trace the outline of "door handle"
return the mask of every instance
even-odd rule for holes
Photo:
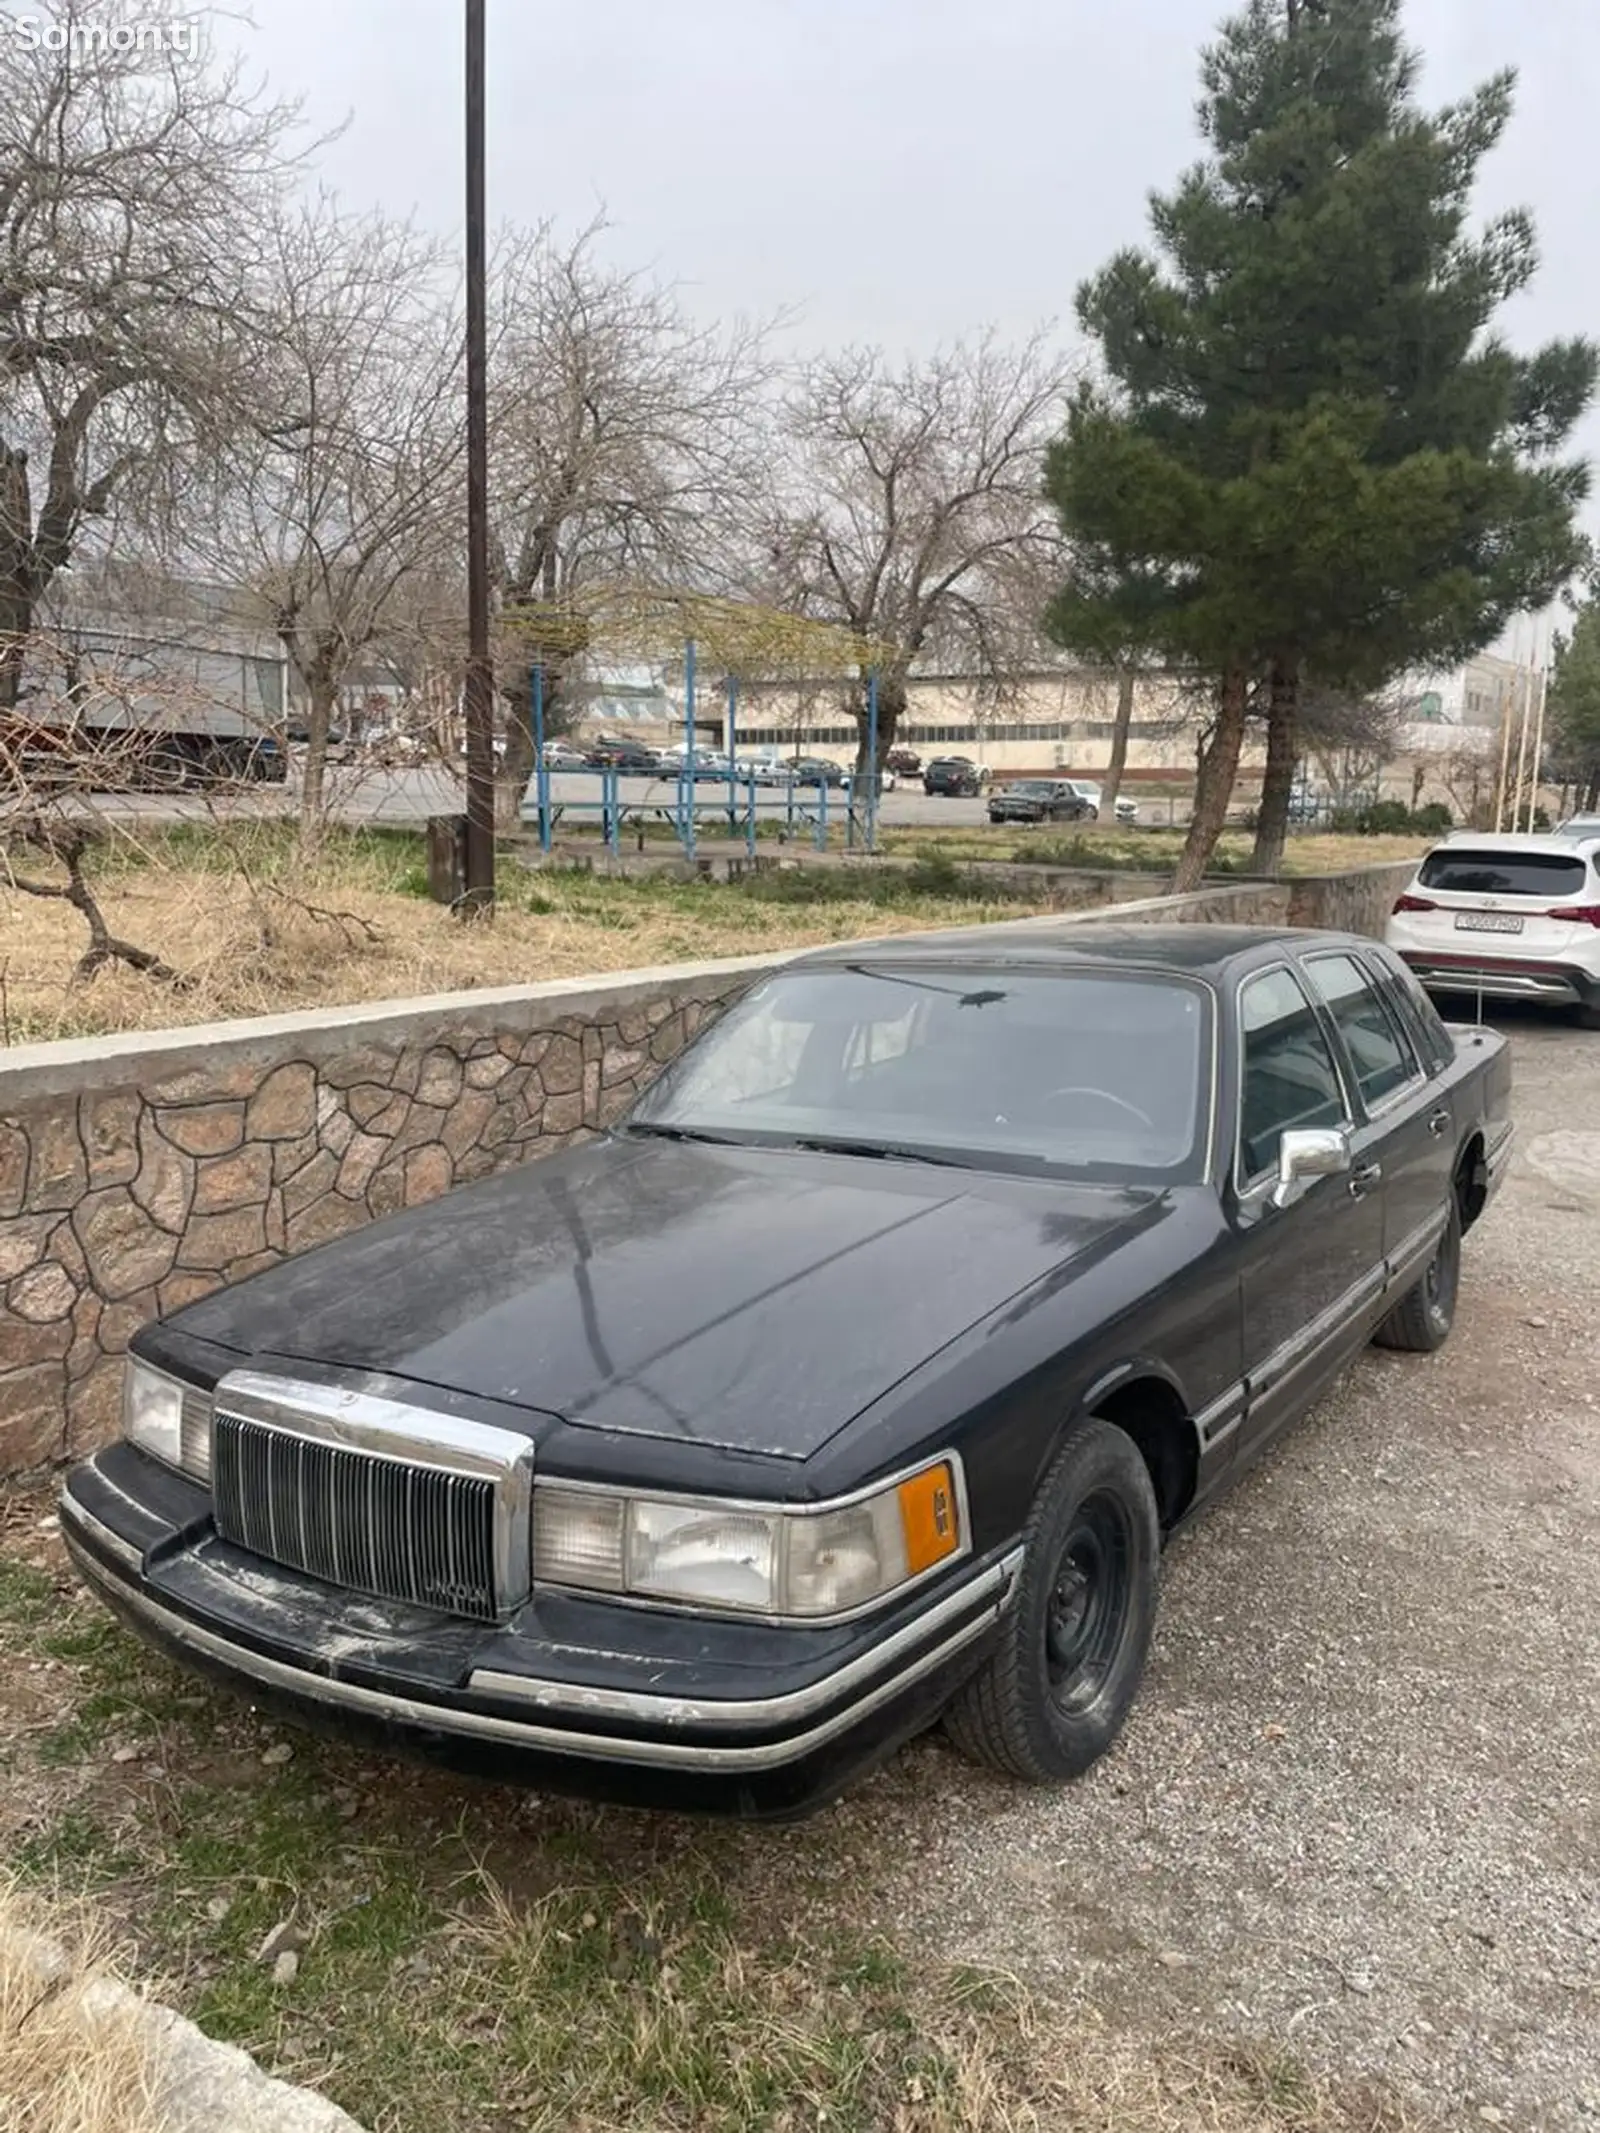
[[[1364,1197],[1368,1189],[1380,1182],[1383,1174],[1381,1163],[1371,1162],[1356,1169],[1349,1180],[1349,1190],[1352,1197],[1358,1199]]]
[[[1428,1131],[1435,1137],[1443,1137],[1451,1123],[1451,1112],[1447,1109],[1439,1109],[1430,1115],[1427,1121]]]

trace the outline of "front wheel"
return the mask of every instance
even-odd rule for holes
[[[1462,1235],[1459,1201],[1452,1189],[1446,1226],[1437,1250],[1421,1278],[1381,1324],[1373,1337],[1376,1345],[1401,1352],[1434,1353],[1442,1347],[1452,1330],[1459,1287]]]
[[[982,1669],[959,1693],[944,1718],[952,1743],[968,1758],[1033,1785],[1054,1785],[1077,1776],[1103,1755],[1116,1739],[1137,1691],[1154,1622],[1160,1543],[1159,1514],[1149,1472],[1133,1441],[1111,1422],[1095,1418],[1074,1429],[1039,1490],[1025,1533],[1025,1554],[1016,1602],[1002,1624],[1001,1641]]]

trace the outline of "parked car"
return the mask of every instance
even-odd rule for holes
[[[790,774],[786,759],[772,752],[760,752],[738,759],[736,768],[739,778],[753,777],[758,786],[779,786],[789,782]]]
[[[1103,789],[1099,784],[1091,781],[1073,779],[1065,781],[1087,802],[1090,819],[1099,821],[1103,803]],[[1119,795],[1115,803],[1114,818],[1117,825],[1126,826],[1137,823],[1137,806],[1134,801]]]
[[[1503,1175],[1511,1140],[1509,1048],[1497,1032],[1448,1029],[1392,953],[1347,936],[1195,926],[969,930],[819,950],[759,980],[596,1142],[453,1191],[185,1306],[135,1335],[126,1371],[123,1438],[70,1471],[60,1506],[66,1545],[89,1584],[156,1645],[307,1721],[554,1789],[779,1817],[808,1812],[941,1715],[962,1751],[1020,1780],[1050,1785],[1078,1775],[1114,1741],[1137,1688],[1151,1631],[1162,1540],[1249,1464],[1367,1341],[1427,1352],[1446,1341],[1456,1309],[1461,1244]]]
[[[796,756],[788,760],[789,781],[797,785],[815,787],[835,787],[843,785],[846,774],[842,766],[832,760],[806,756]]]
[[[588,752],[591,765],[595,767],[613,768],[625,774],[657,774],[661,766],[661,752],[649,745],[635,740],[603,738],[591,745]]]
[[[1560,823],[1557,835],[1578,840],[1592,839],[1600,840],[1600,814],[1589,813],[1575,815]]]
[[[730,776],[730,762],[728,756],[709,749],[697,748],[692,753],[684,747],[676,746],[660,751],[657,763],[659,775],[681,779],[693,763],[691,774],[694,781],[726,779]]]
[[[918,752],[910,748],[901,747],[890,750],[885,758],[885,767],[899,777],[914,779],[922,776],[923,764]]]
[[[992,791],[986,812],[991,823],[1025,823],[1070,822],[1089,819],[1092,813],[1089,803],[1066,781],[1026,780]]]
[[[924,792],[930,796],[977,797],[989,783],[991,774],[987,769],[964,757],[944,757],[931,760],[923,771]]]
[[[1590,836],[1457,833],[1427,853],[1412,884],[1394,905],[1385,936],[1429,991],[1439,994],[1524,999],[1572,1008],[1588,1027],[1600,1027],[1600,833]]]
[[[594,767],[589,751],[567,740],[555,739],[546,742],[543,751],[544,768],[553,773],[579,771]]]

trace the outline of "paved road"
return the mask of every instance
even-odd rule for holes
[[[1467,1248],[1460,1315],[1449,1346],[1434,1359],[1369,1352],[1304,1424],[1170,1552],[1151,1676],[1121,1747],[1086,1780],[1058,1794],[1029,1794],[971,1773],[936,1742],[918,1744],[839,1817],[853,1854],[842,1870],[878,1883],[882,1918],[946,1951],[1043,1978],[1135,2025],[1242,2029],[1336,2067],[1381,2073],[1421,2090],[1449,2123],[1592,2132],[1600,2120],[1600,1393],[1595,1326],[1600,1304],[1600,1037],[1530,1017],[1514,1020],[1519,1141],[1511,1178]],[[887,1877],[882,1860],[915,1860],[912,1872]]]
[[[359,764],[334,764],[327,775],[330,813],[345,821],[400,825],[419,823],[431,815],[461,811],[466,803],[460,779],[443,766],[389,771]],[[152,821],[209,819],[219,815],[245,819],[278,814],[297,806],[298,780],[292,768],[287,785],[254,787],[224,795],[100,794],[91,802],[99,812],[122,818]],[[918,788],[902,788],[883,796],[879,820],[885,827],[934,826],[970,828],[986,824],[985,803],[980,799],[929,798]],[[552,781],[553,799],[579,810],[568,819],[593,821],[600,791],[594,776],[556,776]],[[628,806],[671,805],[676,797],[675,780],[620,779],[621,798]],[[785,803],[781,790],[763,787],[757,791],[762,811],[781,816]],[[1167,800],[1143,806],[1143,816],[1166,822],[1170,809]],[[839,792],[830,793],[830,819],[842,815],[843,797]],[[802,802],[814,808],[817,795],[808,789]],[[701,797],[709,799],[715,788],[702,785]],[[1034,833],[1021,828],[1015,834],[1023,841]],[[1045,838],[1071,831],[1044,831]]]

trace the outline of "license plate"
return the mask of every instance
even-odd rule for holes
[[[1474,913],[1460,912],[1455,917],[1455,930],[1503,934],[1521,934],[1525,922],[1521,916],[1501,913]]]

